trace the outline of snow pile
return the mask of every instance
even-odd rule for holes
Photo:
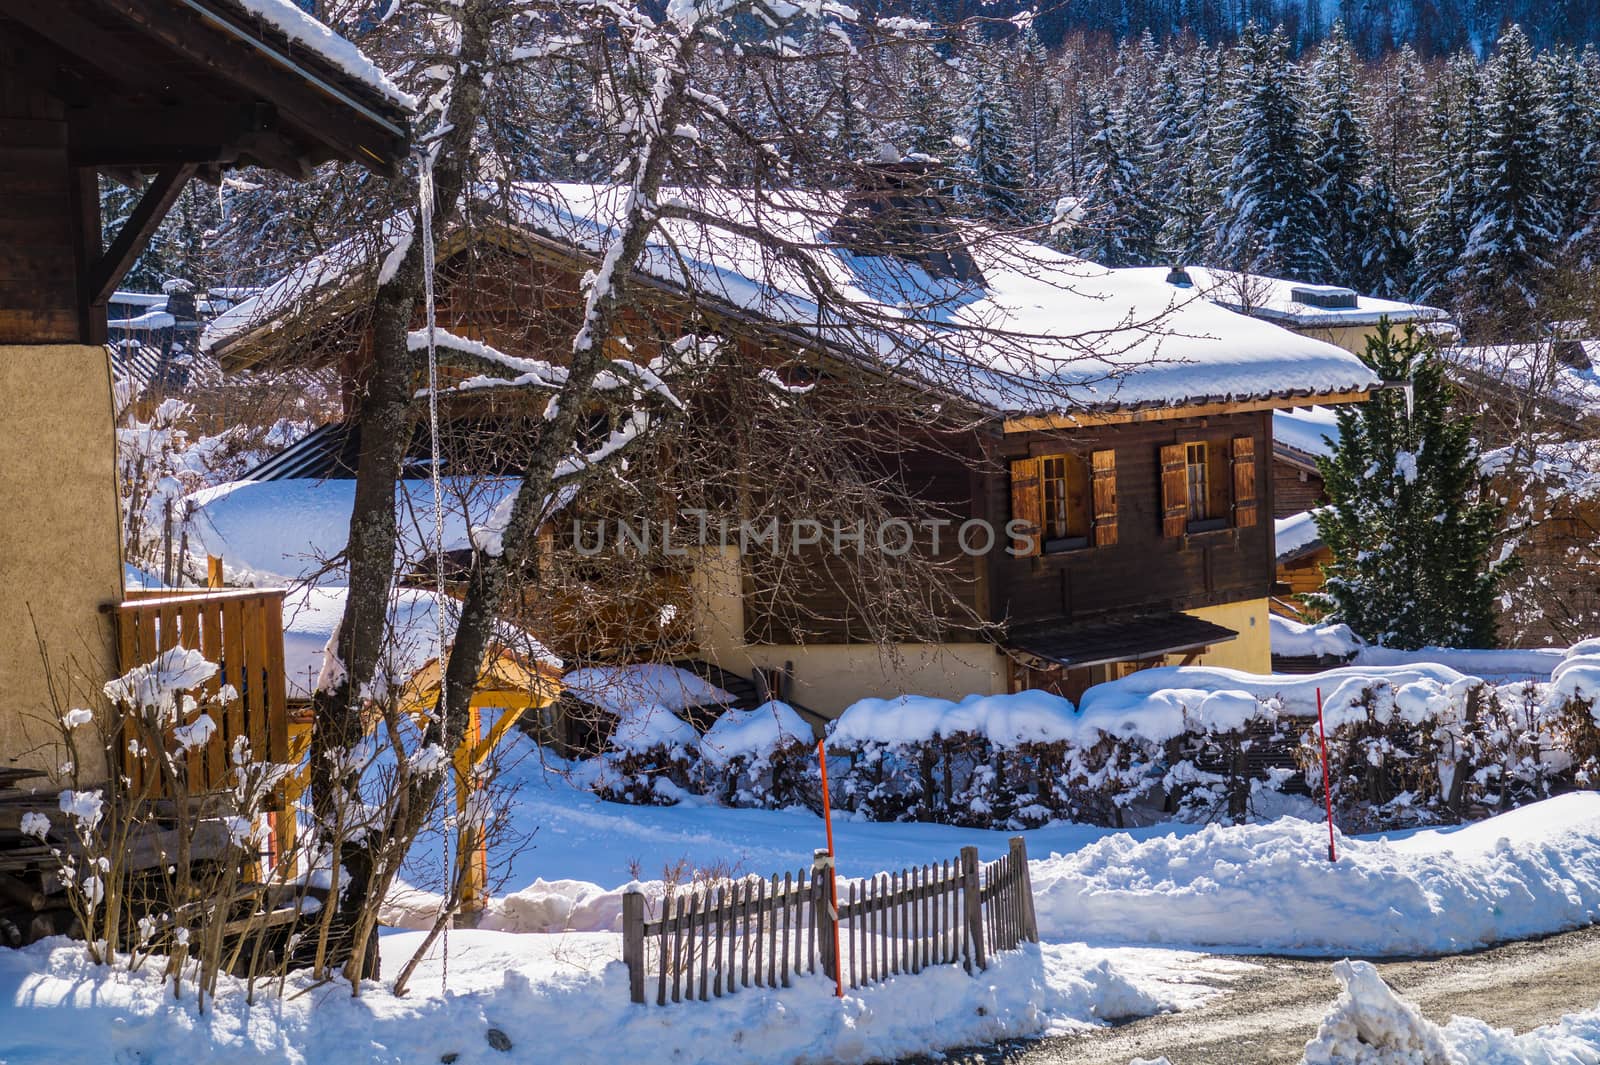
[[[1345,960],[1335,963],[1333,972],[1344,988],[1336,1004],[1305,1049],[1302,1065],[1593,1065],[1600,1060],[1600,1009],[1564,1017],[1560,1022],[1517,1035],[1470,1017],[1454,1017],[1444,1027],[1428,1021],[1418,1010],[1388,987],[1370,962]]]
[[[1546,696],[1546,706],[1559,707],[1570,702],[1587,703],[1597,725],[1600,726],[1600,641],[1588,640],[1574,646],[1551,672],[1551,685]]]
[[[1271,651],[1274,656],[1320,658],[1325,656],[1348,658],[1359,650],[1361,642],[1347,625],[1341,623],[1319,624],[1304,624],[1272,613],[1269,617]]]
[[[1369,962],[1344,960],[1334,963],[1333,972],[1344,988],[1333,1011],[1322,1022],[1303,1055],[1306,1065],[1394,1065],[1412,1062],[1422,1065],[1446,1065],[1451,1059],[1442,1030],[1392,991]]]
[[[755,709],[747,711],[729,709],[723,713],[699,741],[701,757],[711,766],[725,766],[735,758],[759,758],[783,746],[802,743],[809,749],[813,739],[812,729],[791,706],[780,701],[770,701]]]
[[[1111,835],[1069,854],[1034,861],[1032,869],[1041,933],[1046,940],[1087,939],[1337,954],[1393,955],[1460,952],[1507,939],[1544,934],[1583,925],[1600,918],[1600,794],[1585,791],[1549,799],[1458,829],[1426,830],[1395,839],[1338,838],[1338,863],[1328,863],[1326,825],[1287,818],[1269,824],[1207,827],[1192,834],[1137,840],[1125,834]]]
[[[1070,701],[1047,692],[1030,690],[1005,695],[971,695],[957,702],[925,696],[904,695],[889,699],[867,698],[850,705],[829,728],[829,743],[846,747],[867,744],[913,744],[964,736],[981,736],[997,747],[1013,747],[1026,742],[1074,741],[1083,732]]]
[[[1363,666],[1394,666],[1421,663],[1436,663],[1496,684],[1508,684],[1520,681],[1547,681],[1566,653],[1561,650],[1547,648],[1513,649],[1477,649],[1426,647],[1415,650],[1401,650],[1375,645],[1364,645],[1352,664]]]
[[[152,965],[134,973],[88,965],[81,945],[55,939],[0,954],[0,1022],[7,1065],[101,1065],[108,1060],[181,1061],[191,1065],[356,1062],[384,1065],[447,1060],[463,1065],[495,1065],[507,1061],[670,1061],[685,1065],[720,1065],[732,1056],[751,1065],[884,1060],[1053,1031],[1081,1030],[1184,1003],[1183,991],[1146,990],[1102,956],[1079,948],[1030,946],[999,957],[975,978],[956,966],[942,966],[833,999],[833,984],[820,975],[798,977],[787,990],[752,989],[718,999],[664,1007],[632,1005],[619,934],[528,936],[458,929],[450,934],[447,992],[441,992],[441,945],[419,968],[403,1000],[372,984],[357,998],[339,981],[318,987],[304,974],[292,975],[280,999],[256,987],[257,1004],[249,1007],[244,983],[225,975],[203,1013],[189,996],[175,1000]],[[422,932],[382,937],[383,971],[394,972],[420,946]]]

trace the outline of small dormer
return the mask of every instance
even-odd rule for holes
[[[872,257],[891,256],[922,267],[930,276],[984,285],[984,277],[956,227],[948,218],[946,198],[938,187],[941,167],[936,161],[924,158],[902,159],[897,151],[887,147],[878,160],[861,164],[856,188],[850,193],[830,235],[834,241],[857,256]]]
[[[1308,306],[1329,310],[1354,310],[1359,308],[1359,298],[1356,291],[1341,286],[1307,285],[1296,284],[1291,287],[1290,293],[1292,301]]]

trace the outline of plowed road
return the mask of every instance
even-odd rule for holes
[[[1260,967],[1229,978],[1226,991],[1201,1007],[1181,1013],[1151,1017],[1085,1035],[1049,1038],[949,1054],[943,1061],[972,1065],[1126,1065],[1133,1059],[1166,1057],[1175,1065],[1280,1065],[1298,1062],[1305,1044],[1339,993],[1328,962],[1270,957],[1243,957]],[[1467,955],[1377,963],[1386,982],[1440,1024],[1457,1014],[1480,1018],[1497,1027],[1523,1030],[1557,1021],[1565,1013],[1594,1009],[1600,1002],[1600,925],[1539,940],[1518,942]]]

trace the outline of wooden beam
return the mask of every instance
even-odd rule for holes
[[[58,0],[0,0],[0,14],[20,24],[73,57],[98,70],[115,81],[129,87],[146,88],[159,85],[152,76],[153,70],[128,49],[127,44]]]
[[[181,163],[164,166],[147,189],[108,249],[89,268],[83,287],[89,307],[104,306],[196,170],[195,163]]]
[[[1363,402],[1371,397],[1370,389],[1315,394],[1275,396],[1236,401],[1223,401],[1132,410],[1091,411],[1075,414],[1057,414],[1006,418],[1003,430],[1008,434],[1044,431],[1075,430],[1100,426],[1144,423],[1320,405],[1333,405]]]

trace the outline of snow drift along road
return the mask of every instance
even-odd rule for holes
[[[1325,825],[1287,818],[1269,824],[1207,828],[1197,833],[1137,841],[1126,835],[1109,836],[1074,852],[1031,863],[1041,934],[1046,941],[1137,942],[1321,954],[1401,955],[1457,952],[1508,939],[1547,934],[1600,919],[1600,794],[1574,792],[1461,828],[1421,831],[1393,840],[1340,839],[1338,864],[1327,863]]]

